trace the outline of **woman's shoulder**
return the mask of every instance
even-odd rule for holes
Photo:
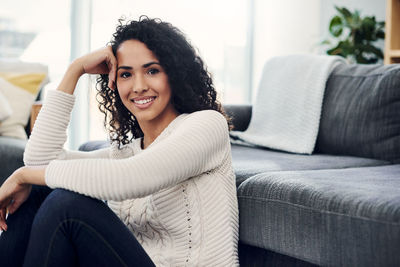
[[[177,123],[177,128],[179,128],[179,131],[194,131],[194,133],[199,134],[201,133],[210,134],[210,130],[214,134],[216,130],[219,134],[223,134],[229,132],[228,122],[224,116],[220,112],[213,110],[204,110],[186,114],[181,114],[185,116],[181,119],[181,123]]]
[[[205,123],[203,124],[209,123],[213,121],[220,123],[222,122],[226,124],[227,124],[227,121],[225,117],[219,112],[215,110],[200,110],[202,111],[198,111],[188,114],[187,115],[185,119],[185,120],[196,121],[199,123]]]

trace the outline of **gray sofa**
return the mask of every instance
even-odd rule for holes
[[[250,147],[238,145],[232,145],[233,166],[237,177],[237,190],[239,207],[240,227],[239,257],[241,266],[400,266],[400,182],[400,65],[342,65],[334,69],[327,81],[318,137],[314,155],[293,154],[260,147]],[[250,105],[231,106],[224,106],[228,114],[232,116],[235,130],[245,131],[250,122],[252,109]],[[103,141],[85,143],[80,150],[94,150],[108,145]]]
[[[314,155],[300,155],[271,150],[264,148],[232,145],[232,157],[237,179],[240,220],[240,261],[242,266],[400,266],[400,87],[400,64],[387,66],[372,65],[342,65],[334,70],[327,81],[319,132]],[[245,130],[251,118],[251,106],[226,106],[227,111],[234,119],[236,130]]]

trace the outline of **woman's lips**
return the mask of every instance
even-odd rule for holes
[[[131,100],[135,106],[141,109],[145,109],[151,106],[154,101],[157,98],[155,97],[138,97]]]

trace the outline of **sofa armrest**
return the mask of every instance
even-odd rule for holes
[[[32,131],[34,124],[42,106],[42,101],[36,101],[32,106],[31,110],[30,123],[30,132]]]
[[[240,104],[242,105],[224,105],[223,107],[227,115],[231,117],[233,126],[234,126],[233,130],[238,131],[244,131],[248,128],[252,114],[252,106],[250,105]]]

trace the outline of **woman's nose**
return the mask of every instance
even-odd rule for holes
[[[148,87],[146,84],[144,77],[140,76],[142,75],[137,75],[135,78],[133,86],[133,90],[134,92],[139,94],[144,92],[148,91],[149,88]]]

